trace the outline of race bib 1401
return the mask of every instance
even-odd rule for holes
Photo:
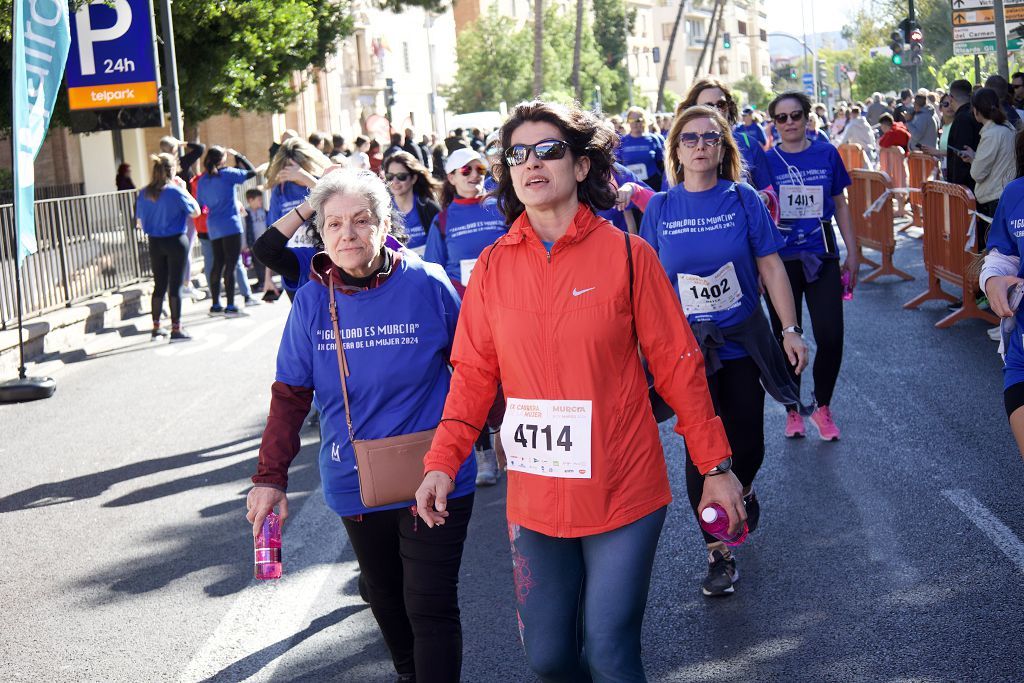
[[[648,177],[647,168],[646,164],[641,163],[639,164],[631,164],[627,165],[627,168],[636,175],[637,178],[641,180],[646,180]]]
[[[715,313],[727,310],[738,306],[742,297],[742,292],[734,265],[730,261],[708,278],[695,275],[682,273],[678,273],[678,287],[683,308],[686,315]]]
[[[823,218],[823,187],[816,185],[788,185],[784,184],[779,186],[779,195],[781,219]]]
[[[557,478],[588,479],[592,477],[591,445],[592,401],[584,401],[524,399],[508,398],[501,431],[501,437],[509,470]]]

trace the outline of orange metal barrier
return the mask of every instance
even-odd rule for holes
[[[846,169],[849,172],[855,169],[865,168],[869,168],[868,161],[861,145],[854,143],[845,143],[838,146],[838,151]]]
[[[965,276],[969,264],[979,253],[971,230],[972,216],[970,212],[976,210],[976,202],[972,193],[966,187],[942,181],[926,181],[924,185],[924,234],[923,249],[924,261],[928,274],[928,290],[904,305],[908,309],[916,308],[925,301],[936,299],[950,301],[956,299],[942,290],[940,282],[944,281],[961,290],[962,307],[935,324],[936,328],[946,328],[965,318],[980,318],[994,325],[1000,321],[992,312],[980,310],[975,301],[976,282]]]
[[[907,186],[911,188],[910,201],[912,208],[912,226],[924,227],[924,200],[923,187],[925,182],[933,179],[940,180],[939,162],[937,158],[923,152],[914,151],[909,155],[907,161],[909,178]]]
[[[879,168],[888,175],[892,182],[894,188],[908,188],[907,182],[908,176],[906,160],[906,152],[899,146],[881,148],[879,152]],[[901,217],[906,217],[905,209],[906,195],[897,195],[897,202],[898,210],[895,215]]]
[[[858,246],[880,251],[882,264],[877,264],[862,257],[863,263],[877,268],[862,280],[867,283],[884,275],[895,275],[904,280],[914,280],[912,276],[896,268],[893,263],[893,257],[896,247],[894,232],[893,208],[891,200],[893,183],[885,172],[862,169],[856,169],[849,173],[853,184],[847,189],[851,215],[857,238]]]

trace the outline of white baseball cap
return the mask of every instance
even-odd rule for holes
[[[480,162],[486,169],[487,163],[480,154],[471,148],[460,148],[449,155],[445,163],[444,169],[446,173],[451,173],[474,161]]]

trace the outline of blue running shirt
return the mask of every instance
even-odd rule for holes
[[[451,279],[465,286],[469,278],[462,275],[470,272],[481,252],[507,232],[503,215],[498,211],[495,199],[488,197],[471,199],[457,198],[444,210],[435,217],[427,237],[424,260],[442,265]],[[444,230],[440,229],[440,221],[446,210],[447,214]]]
[[[1019,178],[1006,185],[999,201],[987,239],[987,248],[997,250],[1003,255],[1020,257],[1024,250],[1024,178]],[[1017,327],[1013,334],[1009,336],[1009,343],[1005,350],[1004,389],[1024,381],[1024,304],[1018,310],[1015,317]],[[1016,276],[1024,278],[1024,260]]]
[[[141,223],[144,233],[152,237],[169,237],[185,233],[189,215],[198,208],[197,203],[186,190],[173,183],[169,183],[162,190],[157,200],[152,200],[144,189],[139,192],[136,209],[136,216]]]
[[[756,258],[779,252],[786,244],[756,191],[748,185],[720,179],[714,188],[701,192],[688,192],[681,183],[665,193],[659,193],[650,200],[640,228],[640,236],[653,246],[682,302],[689,322],[712,322],[721,328],[737,324],[747,319],[760,304]],[[721,359],[735,359],[748,355],[741,345],[728,341],[719,352]],[[680,273],[685,275],[684,281],[680,281]]]
[[[620,144],[616,151],[616,158],[641,180],[646,180],[661,173],[656,162],[664,157],[664,144],[659,137],[647,134],[636,138],[627,133],[620,138]]]
[[[199,179],[197,186],[197,198],[200,204],[208,207],[207,226],[209,239],[214,240],[228,236],[243,233],[243,226],[235,194],[235,186],[243,183],[249,178],[249,172],[241,169],[222,167],[216,174],[204,173]]]

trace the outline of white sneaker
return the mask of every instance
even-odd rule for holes
[[[497,465],[497,459],[494,449],[483,449],[478,447],[474,447],[474,453],[476,458],[477,468],[476,486],[493,486],[500,480],[501,472]]]
[[[1001,328],[998,326],[991,328],[986,332],[990,340],[997,342],[1001,340]]]

